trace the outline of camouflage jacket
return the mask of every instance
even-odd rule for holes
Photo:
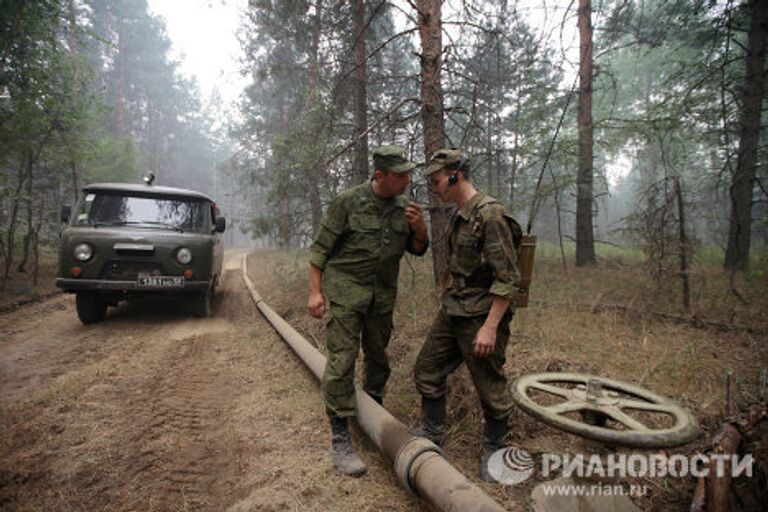
[[[332,302],[365,314],[373,301],[374,315],[393,311],[396,296],[400,260],[405,250],[421,256],[426,249],[417,254],[413,247],[413,233],[405,219],[406,198],[402,196],[386,199],[378,197],[373,191],[370,183],[364,183],[342,193],[333,201],[321,222],[317,237],[310,249],[310,263],[323,270],[323,288],[325,296]]]
[[[448,315],[467,317],[485,314],[489,311],[494,294],[510,299],[510,309],[516,293],[515,284],[519,278],[516,255],[512,235],[503,206],[496,200],[478,191],[456,214],[451,224],[448,240],[448,260],[446,286],[442,295],[442,303]]]

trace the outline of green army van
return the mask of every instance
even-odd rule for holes
[[[152,298],[181,301],[189,305],[197,316],[204,317],[210,315],[211,301],[222,272],[223,246],[220,234],[224,232],[226,223],[212,199],[204,193],[177,188],[154,186],[150,177],[142,184],[108,183],[91,184],[85,187],[79,203],[72,213],[69,208],[62,209],[62,221],[68,223],[61,235],[57,287],[76,295],[76,308],[79,319],[86,325],[104,320],[108,306],[115,306],[122,300]]]

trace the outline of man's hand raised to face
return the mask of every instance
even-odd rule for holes
[[[422,208],[417,202],[410,202],[405,209],[405,214],[406,220],[413,230],[417,238],[422,240],[426,240],[428,236],[426,222],[425,224]]]

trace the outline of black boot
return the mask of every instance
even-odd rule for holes
[[[412,431],[412,434],[418,437],[423,437],[428,439],[440,447],[442,447],[445,430],[446,410],[446,397],[431,398],[422,395],[421,425]]]
[[[486,415],[485,420],[484,431],[483,450],[480,461],[479,476],[481,480],[488,482],[497,482],[494,478],[490,476],[487,465],[488,461],[493,453],[505,446],[504,440],[508,431],[508,418],[498,419],[492,418]]]
[[[351,443],[346,417],[343,418],[331,416],[330,419],[332,435],[331,446],[329,451],[333,462],[335,466],[341,473],[351,476],[362,476],[367,470],[366,466],[355,451]]]

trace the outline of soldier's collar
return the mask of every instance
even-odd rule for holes
[[[483,195],[479,190],[474,196],[467,201],[463,208],[459,209],[457,213],[460,217],[466,221],[470,219],[470,216],[480,201]]]
[[[377,195],[373,189],[372,182],[369,182],[367,187],[365,187],[367,191],[366,195],[369,199],[373,201],[377,204],[384,206],[394,203],[394,198],[384,198]]]

